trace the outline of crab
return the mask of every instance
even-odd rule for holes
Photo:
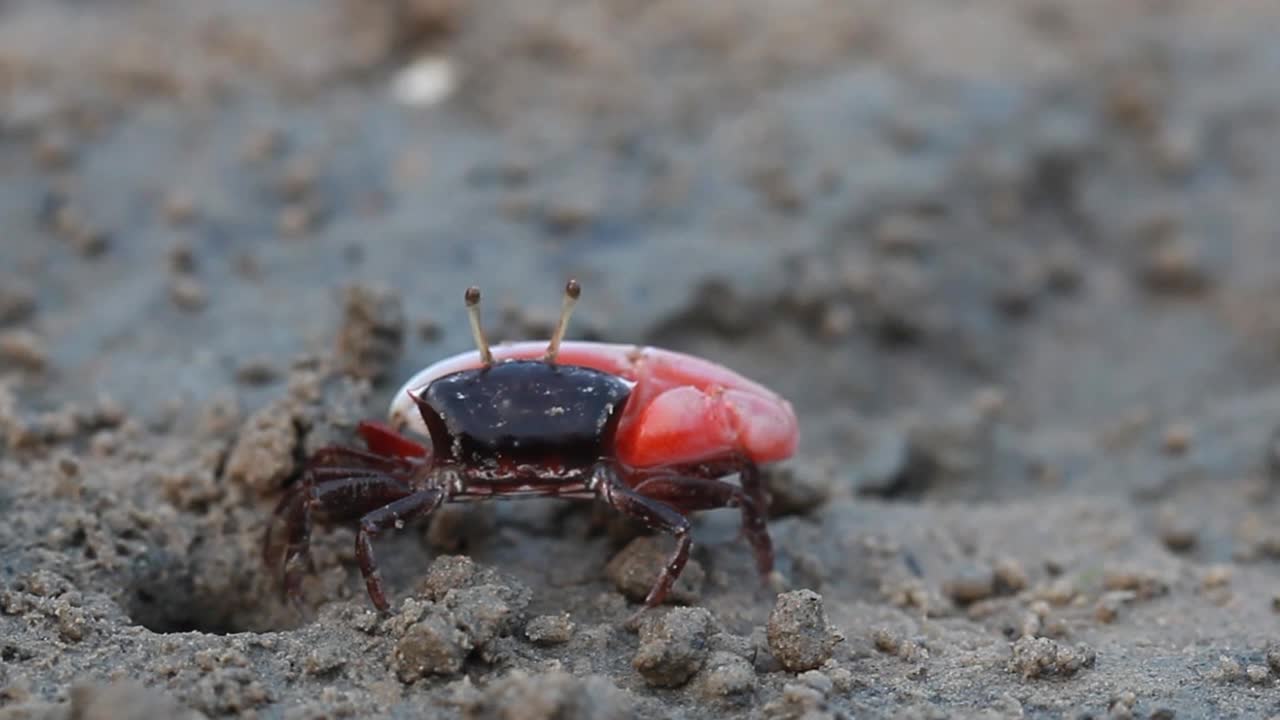
[[[301,580],[312,565],[308,547],[314,517],[356,523],[355,554],[372,604],[384,613],[391,609],[372,544],[381,533],[430,514],[445,503],[528,497],[596,499],[658,531],[673,535],[675,546],[638,612],[661,605],[686,565],[692,546],[690,513],[724,507],[740,509],[743,535],[751,546],[757,571],[768,580],[775,556],[767,527],[766,493],[759,466],[791,457],[798,441],[797,418],[789,402],[763,386],[711,361],[661,348],[563,340],[569,318],[582,290],[577,280],[568,281],[560,316],[549,342],[521,342],[490,347],[481,328],[478,287],[467,288],[465,300],[477,349],[442,360],[417,373],[396,393],[389,410],[390,422],[364,421],[356,427],[367,449],[339,446],[322,447],[310,457],[300,477],[279,502],[263,540],[266,563],[281,562],[284,597],[301,606]],[[276,551],[271,529],[281,520],[285,526],[283,562]],[[724,478],[737,474],[737,485]]]

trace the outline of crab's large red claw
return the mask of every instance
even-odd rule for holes
[[[664,392],[653,399],[630,428],[631,432],[619,437],[619,454],[628,462],[641,467],[702,461],[707,458],[742,452],[756,462],[763,463],[784,459],[794,453],[796,442],[796,417],[788,404],[773,397],[732,389],[707,392],[692,386],[682,386]]]
[[[367,420],[359,423],[357,430],[371,452],[381,455],[386,455],[403,458],[425,458],[429,452],[428,448],[420,443],[398,432],[386,424],[380,422]]]

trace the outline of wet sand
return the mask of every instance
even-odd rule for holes
[[[271,2],[0,3],[0,718],[214,717],[701,718],[982,717],[1253,718],[1280,712],[1280,540],[1274,484],[1280,474],[1280,51],[1280,7],[1264,3],[1050,1],[732,4],[297,0]],[[488,329],[498,341],[547,337],[568,276],[585,286],[570,337],[665,346],[722,362],[788,396],[801,418],[800,452],[767,472],[778,577],[762,588],[731,509],[697,516],[693,558],[669,606],[626,624],[671,544],[589,503],[544,501],[454,505],[377,543],[395,612],[374,613],[357,570],[351,527],[317,528],[302,615],[280,600],[279,574],[261,563],[261,539],[275,502],[312,450],[352,438],[359,419],[381,416],[399,384],[429,362],[471,347],[461,292],[482,285]],[[406,69],[425,58],[428,79],[453,89],[440,103],[405,96]]]

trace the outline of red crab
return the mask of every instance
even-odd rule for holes
[[[596,498],[678,540],[641,610],[661,604],[686,564],[691,548],[689,512],[725,507],[741,508],[744,534],[754,551],[757,568],[764,577],[772,570],[773,551],[766,525],[766,498],[757,465],[789,458],[797,443],[797,420],[790,403],[762,386],[708,360],[657,348],[587,342],[561,342],[581,286],[572,280],[567,284],[561,316],[549,343],[527,342],[489,348],[479,323],[479,289],[469,287],[465,297],[477,349],[431,365],[407,381],[389,408],[393,426],[431,439],[426,445],[387,425],[366,421],[357,428],[368,450],[336,446],[322,448],[311,457],[300,480],[281,500],[271,521],[284,517],[286,542],[283,564],[284,593],[297,603],[304,569],[311,567],[308,549],[313,512],[338,521],[358,521],[355,552],[373,604],[382,611],[390,609],[371,543],[382,532],[431,513],[445,502],[521,497]],[[270,524],[263,548],[269,564],[275,556]],[[721,479],[736,472],[739,485]]]

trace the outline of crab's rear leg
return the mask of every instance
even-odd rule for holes
[[[660,475],[643,480],[634,487],[634,491],[647,497],[667,503],[685,513],[728,507],[737,507],[741,510],[743,534],[752,547],[758,571],[766,581],[773,568],[774,553],[767,527],[764,509],[752,494],[740,487],[718,479],[673,475]]]
[[[686,565],[692,546],[690,522],[679,510],[663,501],[640,494],[624,482],[617,470],[606,464],[600,464],[595,470],[592,480],[592,488],[600,499],[616,509],[638,520],[650,528],[672,534],[676,540],[676,546],[663,568],[657,580],[646,597],[641,611],[661,605]]]

